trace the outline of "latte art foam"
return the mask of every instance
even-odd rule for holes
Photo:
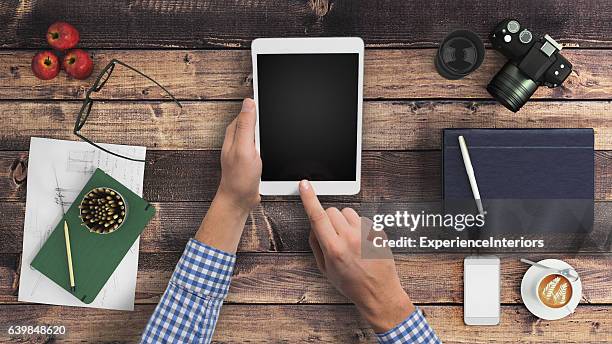
[[[547,306],[553,308],[559,308],[565,306],[571,298],[572,294],[572,287],[570,282],[564,276],[557,274],[551,274],[542,279],[538,287],[538,296],[541,302]]]

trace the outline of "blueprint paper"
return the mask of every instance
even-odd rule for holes
[[[26,211],[24,226],[23,248],[18,301],[73,306],[121,310],[133,310],[138,264],[139,238],[134,244],[109,279],[94,301],[90,304],[83,303],[42,274],[29,265],[62,217],[62,205],[57,192],[61,192],[65,211],[69,208],[72,202],[92,175],[96,168],[100,168],[138,195],[142,197],[145,164],[117,157],[102,151],[87,143],[31,137],[28,165]],[[102,144],[103,147],[119,154],[138,159],[145,159],[146,147]],[[55,177],[57,173],[57,184]]]

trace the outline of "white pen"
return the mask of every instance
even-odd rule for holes
[[[480,196],[478,187],[475,176],[468,149],[467,145],[463,136],[460,135],[458,138],[461,152],[465,167],[466,171],[478,211],[480,214],[484,214],[484,210]]]

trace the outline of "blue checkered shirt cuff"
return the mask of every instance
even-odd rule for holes
[[[409,315],[405,320],[392,329],[382,334],[375,334],[380,344],[385,344],[410,343],[441,344],[441,342],[431,327],[430,327],[421,310],[417,308],[414,312]]]
[[[232,272],[235,262],[236,256],[206,245],[192,238],[188,243],[173,273],[167,288],[159,303],[153,313],[145,329],[140,343],[210,343],[220,311],[224,299],[228,293]]]
[[[172,275],[170,282],[185,289],[194,294],[211,298],[224,299],[227,295],[229,290],[233,268],[236,260],[236,256],[204,244],[194,239],[190,239]]]

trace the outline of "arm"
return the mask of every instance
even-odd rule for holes
[[[256,117],[254,101],[245,98],[241,112],[227,128],[221,154],[222,177],[218,190],[204,219],[194,238],[190,240],[173,273],[167,288],[145,329],[141,342],[146,343],[209,343],[212,339],[213,333],[222,304],[228,292],[235,259],[235,254],[249,213],[260,201],[258,188],[261,171],[261,160],[255,148],[254,135]]]
[[[374,247],[372,241],[376,235],[384,235],[384,232],[376,232],[370,231],[371,226],[365,223],[353,209],[347,207],[341,211],[334,207],[324,210],[309,182],[304,180],[299,185],[301,198],[312,227],[309,240],[319,269],[340,292],[354,302],[361,316],[371,324],[380,343],[441,343],[434,332],[429,326],[421,311],[414,306],[409,297],[400,284],[392,254],[388,248],[384,249]]]

